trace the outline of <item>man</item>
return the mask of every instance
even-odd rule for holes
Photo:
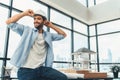
[[[15,15],[7,20],[6,23],[7,25],[8,23],[8,27],[19,34],[21,36],[21,40],[20,43],[15,51],[15,53],[11,59],[10,61],[11,63],[12,64],[19,68],[17,73],[18,77],[19,80],[67,80],[67,77],[65,75],[58,71],[52,68],[53,58],[52,41],[54,41],[62,39],[65,37],[66,37],[66,33],[62,30],[56,26],[51,23],[52,22],[47,21],[45,14],[43,11],[39,10],[35,12],[33,10],[29,9],[25,11]],[[17,23],[17,21],[23,17],[25,16],[30,16],[34,17],[34,28],[31,28],[27,26],[20,24]],[[56,31],[58,33],[51,33],[43,30],[43,27],[44,25]]]

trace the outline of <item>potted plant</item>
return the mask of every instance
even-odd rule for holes
[[[113,73],[114,77],[114,78],[118,78],[118,75],[120,71],[120,66],[116,65],[115,65],[111,67],[111,72]]]

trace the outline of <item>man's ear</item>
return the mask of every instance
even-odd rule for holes
[[[43,24],[44,22],[44,26],[45,25],[47,21],[48,20],[44,20]]]

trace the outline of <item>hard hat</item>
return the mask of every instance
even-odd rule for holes
[[[39,15],[45,18],[46,20],[47,18],[45,12],[39,9],[40,10],[36,10],[34,13],[34,17],[36,15]]]

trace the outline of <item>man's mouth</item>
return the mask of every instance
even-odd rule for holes
[[[35,23],[34,26],[37,27],[41,24]]]

